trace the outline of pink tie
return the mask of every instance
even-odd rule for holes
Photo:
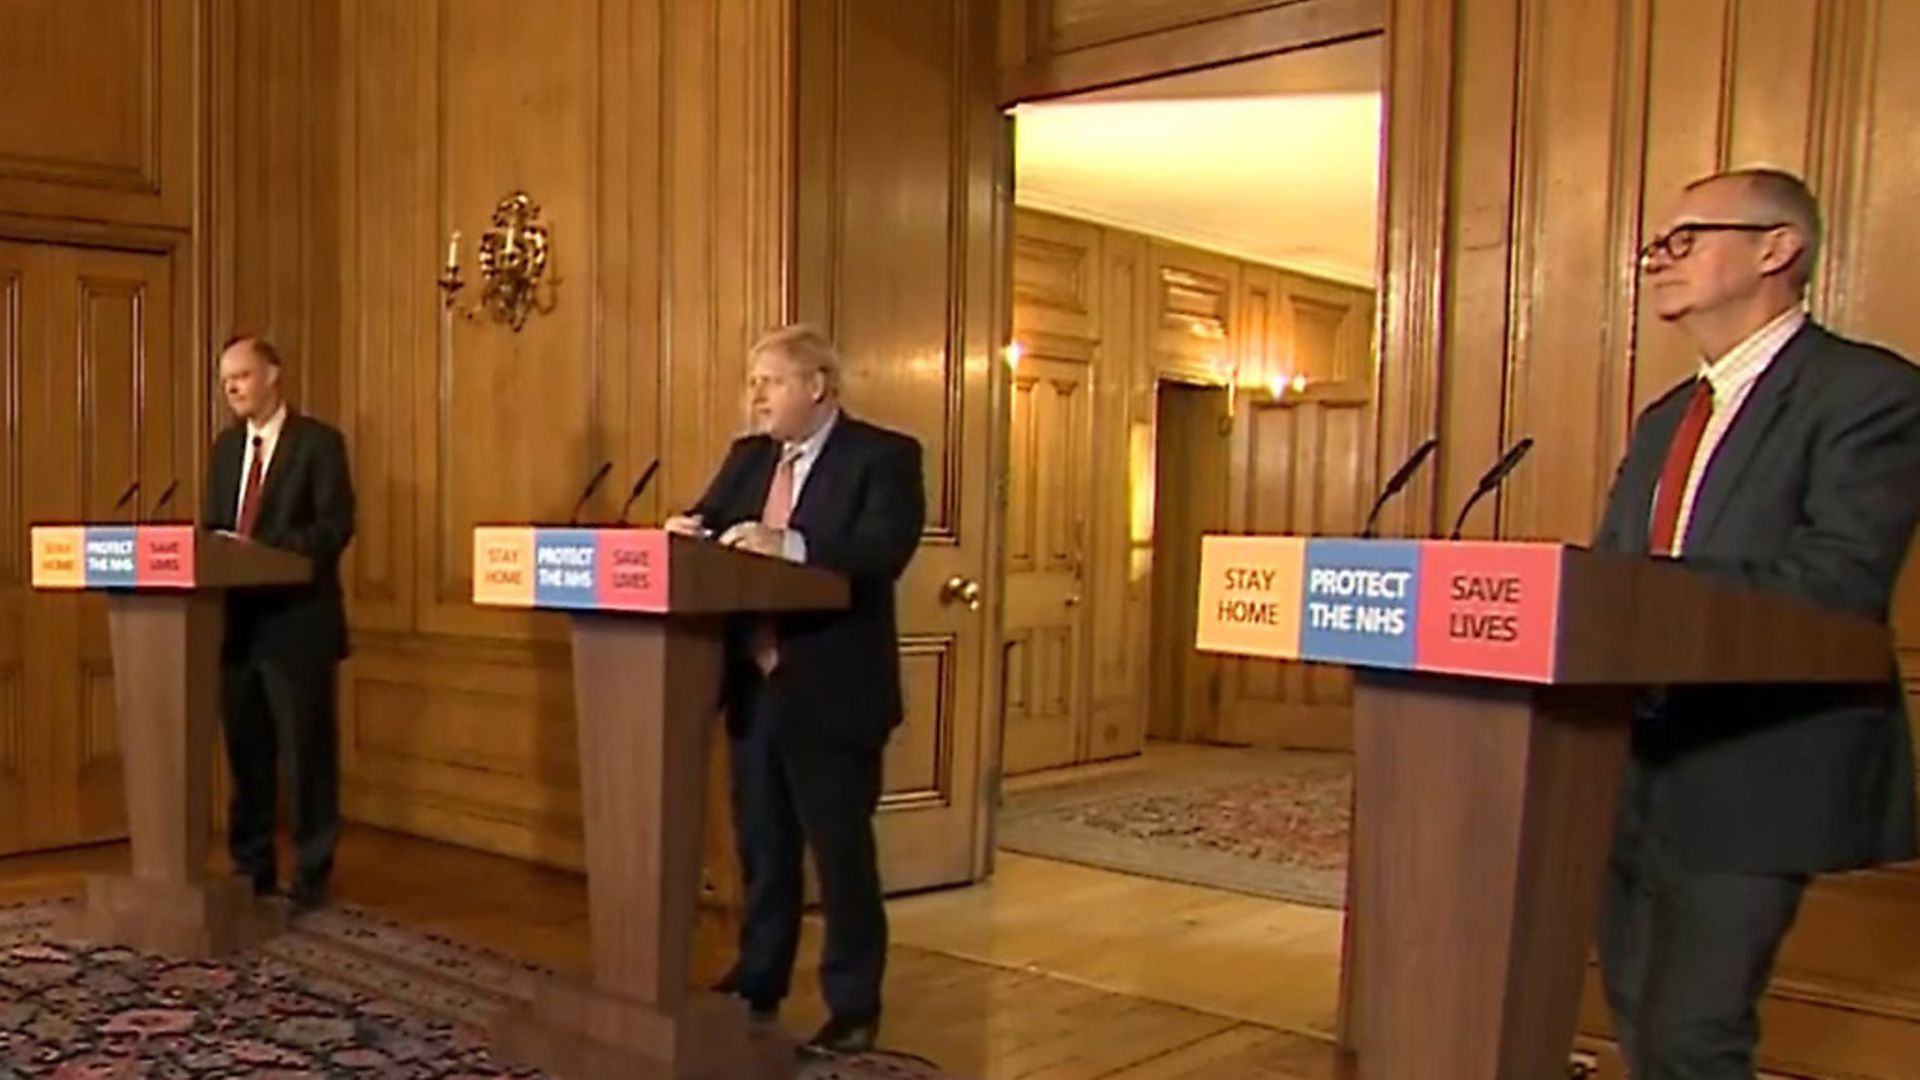
[[[790,448],[783,451],[773,475],[762,511],[761,523],[770,529],[783,530],[787,528],[792,510],[795,464],[799,448]],[[756,626],[753,642],[755,661],[764,675],[770,675],[778,665],[779,656],[773,621],[769,618],[761,620]]]

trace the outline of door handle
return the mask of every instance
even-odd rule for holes
[[[944,604],[963,603],[970,611],[978,611],[980,607],[980,587],[978,583],[962,576],[956,575],[946,580],[941,586],[939,595],[940,601]]]
[[[1070,608],[1078,605],[1081,597],[1077,594],[1070,594],[1065,600],[1065,606]]]

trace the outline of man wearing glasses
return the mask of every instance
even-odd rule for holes
[[[1811,321],[1802,305],[1821,239],[1819,206],[1799,178],[1769,170],[1743,170],[1709,177],[1687,188],[1666,228],[1641,251],[1646,294],[1655,313],[1686,335],[1701,355],[1701,373],[1650,406],[1640,417],[1595,541],[1597,548],[1672,558],[1706,573],[1885,621],[1920,510],[1920,372],[1894,353],[1837,336]],[[1895,658],[1889,651],[1885,683],[1867,686],[1693,687],[1650,695],[1637,713],[1606,887],[1599,944],[1605,985],[1623,1055],[1634,1080],[1752,1080],[1758,1029],[1755,1008],[1810,876],[1911,858],[1916,854],[1912,752]]]

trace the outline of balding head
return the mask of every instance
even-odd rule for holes
[[[1783,223],[1796,234],[1801,246],[1800,254],[1786,271],[1793,285],[1803,290],[1811,279],[1821,244],[1823,229],[1819,204],[1805,183],[1798,177],[1780,170],[1767,168],[1747,168],[1724,172],[1698,180],[1688,187],[1689,192],[1709,186],[1726,186],[1751,214],[1750,220]]]
[[[266,337],[253,334],[241,334],[229,339],[222,349],[218,362],[218,376],[226,402],[237,418],[263,424],[278,410],[282,402],[280,382],[282,364],[278,351]]]
[[[1800,179],[1770,169],[1743,169],[1710,176],[1690,184],[1641,252],[1647,298],[1655,314],[1684,328],[1707,357],[1718,357],[1775,318],[1803,303],[1820,237],[1819,207]]]

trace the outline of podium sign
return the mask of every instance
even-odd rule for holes
[[[668,534],[657,530],[597,528],[483,527],[474,529],[473,600],[477,605],[565,610],[616,611],[659,614],[668,611]]]
[[[1202,651],[1549,683],[1555,675],[1564,547],[1556,544],[1396,541],[1210,536],[1203,538],[1197,645]]]
[[[75,590],[121,588],[190,590],[195,587],[197,529],[183,525],[150,526],[36,526],[31,531],[31,586],[41,590]]]

